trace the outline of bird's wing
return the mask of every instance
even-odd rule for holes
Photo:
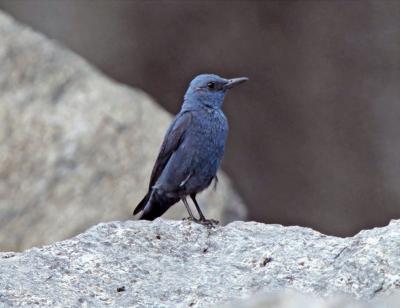
[[[190,111],[186,111],[178,114],[175,119],[170,126],[165,136],[159,153],[152,171],[151,178],[150,177],[149,191],[153,187],[163,171],[169,160],[172,154],[177,150],[183,139],[186,131],[190,124],[191,123],[192,115]]]

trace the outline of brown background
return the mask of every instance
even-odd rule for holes
[[[229,94],[224,108],[232,126],[223,168],[233,177],[236,187],[250,208],[250,219],[274,223],[307,225],[330,234],[349,235],[363,228],[386,224],[390,218],[400,218],[400,1],[234,1],[60,1],[38,1],[0,0],[0,8],[79,53],[110,76],[120,81],[145,90],[170,111],[177,113],[186,85],[195,74],[211,71],[227,77],[248,76],[252,81]]]

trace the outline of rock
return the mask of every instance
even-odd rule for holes
[[[338,296],[325,298],[297,293],[292,291],[285,291],[281,292],[258,294],[246,299],[235,301],[232,303],[224,305],[224,308],[301,308],[368,308],[399,307],[400,298],[399,294],[385,298],[381,298],[369,301],[363,300],[357,300],[348,296]]]
[[[239,298],[245,298],[261,292],[278,292],[289,289],[315,296],[331,297],[339,295],[367,301],[389,295],[400,288],[400,220],[393,221],[386,227],[363,231],[351,238],[340,238],[324,235],[307,228],[264,224],[252,222],[233,222],[224,227],[212,229],[186,221],[170,221],[158,219],[153,222],[141,221],[114,222],[100,224],[74,238],[40,248],[34,248],[22,253],[0,253],[0,303],[7,305],[67,306],[72,307],[85,305],[94,306],[110,305],[120,307],[199,307],[218,306]]]
[[[153,163],[158,152],[165,130],[171,119],[149,96],[139,90],[115,83],[103,75],[78,56],[28,28],[20,25],[4,13],[0,12],[0,191],[0,250],[19,250],[68,238],[99,222],[131,217],[133,209],[145,193]],[[210,190],[204,194],[200,200],[207,216],[227,222],[245,217],[246,211],[242,202],[233,189],[228,178],[222,173],[217,193]],[[182,219],[186,215],[183,205],[177,205],[166,216]]]

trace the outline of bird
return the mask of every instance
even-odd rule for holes
[[[217,172],[223,156],[228,132],[228,121],[222,110],[223,101],[229,89],[248,80],[247,76],[243,77],[228,79],[223,78],[215,74],[200,74],[191,81],[183,99],[183,103],[179,112],[175,117],[167,130],[151,174],[147,193],[134,210],[133,216],[141,212],[140,220],[153,220],[161,216],[172,206],[181,200],[185,206],[190,220],[203,224],[217,224],[215,220],[205,218],[196,199],[196,195],[207,188],[213,181],[217,182]],[[198,220],[193,214],[187,200],[188,196],[192,200],[198,213]]]

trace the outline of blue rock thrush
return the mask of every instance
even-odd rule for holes
[[[213,74],[202,74],[192,80],[185,94],[183,104],[180,111],[172,122],[167,131],[159,153],[152,171],[150,182],[147,194],[134,210],[134,215],[143,211],[139,219],[152,220],[164,214],[169,208],[180,200],[182,200],[189,214],[191,220],[206,224],[214,222],[205,218],[196,200],[196,194],[207,188],[211,183],[213,179],[217,180],[216,173],[222,159],[228,131],[228,125],[226,117],[221,109],[223,101],[228,89],[249,79],[245,77],[230,79],[225,79]],[[186,196],[190,196],[199,214],[199,220],[194,217],[187,201]]]

